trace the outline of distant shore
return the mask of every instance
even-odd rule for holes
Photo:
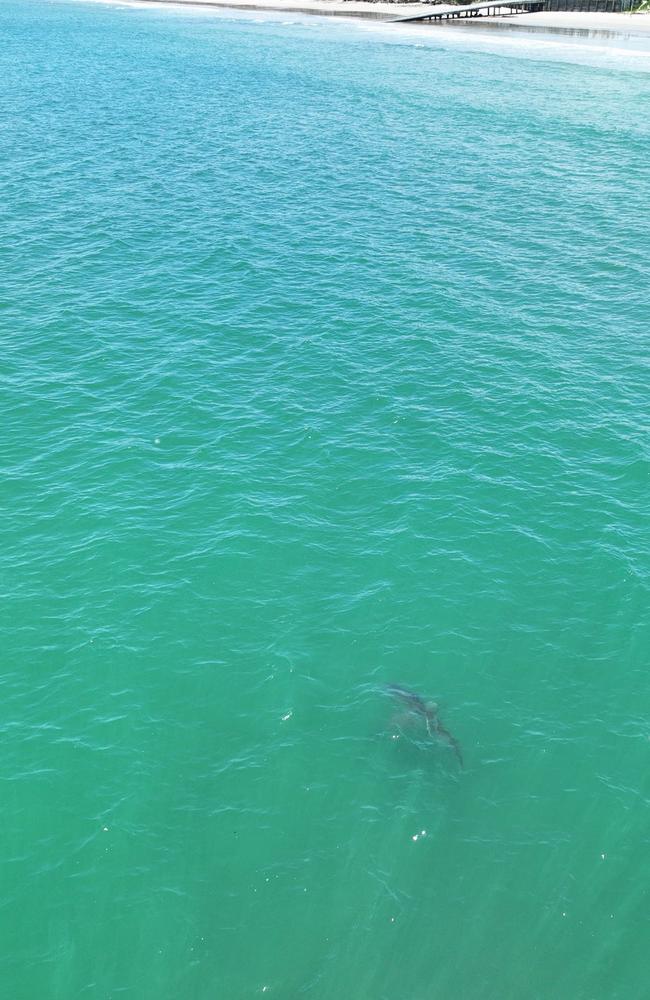
[[[493,26],[561,33],[598,32],[606,36],[611,34],[630,35],[650,35],[650,14],[575,12],[541,12],[533,14],[461,20],[440,23],[443,27],[451,29],[475,29]],[[371,18],[384,20],[434,10],[436,5],[413,2],[387,2],[383,0],[289,0],[127,0],[135,4],[225,8],[245,10],[267,10],[324,15]]]

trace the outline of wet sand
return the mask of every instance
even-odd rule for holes
[[[606,34],[640,34],[650,36],[650,14],[559,12],[541,12],[533,14],[523,14],[510,17],[487,18],[483,28],[489,23],[527,30],[536,29],[546,32],[558,33],[595,32]]]

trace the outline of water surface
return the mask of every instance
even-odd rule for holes
[[[639,55],[551,39],[517,45],[328,19],[8,0],[0,7],[2,271],[2,713],[2,984],[11,1000],[279,998],[374,1000],[641,1000],[646,994],[650,694],[648,682],[648,230],[650,74]],[[441,718],[463,747],[463,772],[447,748],[393,728],[386,683],[403,684],[440,703]]]

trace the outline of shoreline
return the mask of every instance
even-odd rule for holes
[[[431,27],[470,30],[498,28],[504,30],[609,37],[623,37],[634,35],[650,37],[650,14],[579,12],[554,12],[547,11],[537,13],[461,19],[445,22],[412,22],[409,27]],[[380,20],[386,21],[435,9],[437,4],[376,0],[125,0],[129,4],[147,6],[172,6],[180,8],[217,9],[251,11],[267,11]]]

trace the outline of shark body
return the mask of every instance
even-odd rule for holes
[[[410,712],[423,718],[428,735],[433,739],[439,737],[449,744],[453,750],[461,766],[464,764],[460,745],[456,739],[442,723],[439,718],[437,703],[430,701],[425,701],[421,696],[407,688],[396,684],[389,684],[386,689],[387,693],[405,705]]]

